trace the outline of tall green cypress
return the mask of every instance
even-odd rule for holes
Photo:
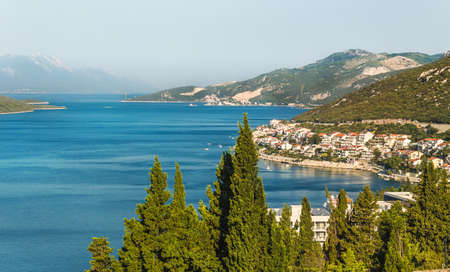
[[[311,208],[308,200],[305,196],[302,200],[302,208],[300,217],[299,230],[299,247],[298,252],[295,253],[298,255],[297,267],[297,271],[321,271],[323,264],[322,250],[320,244],[314,240],[314,233],[313,228]]]
[[[146,189],[147,193],[144,203],[138,204],[136,210],[137,218],[125,219],[125,234],[123,240],[123,248],[118,252],[120,262],[125,272],[160,271],[164,271],[164,259],[162,255],[168,227],[169,207],[167,204],[170,198],[170,193],[167,189],[167,174],[162,171],[161,164],[156,156],[155,161],[150,173],[150,187]]]
[[[286,249],[286,259],[288,263],[289,267],[293,266],[295,261],[294,256],[294,251],[296,251],[294,247],[295,246],[294,241],[296,237],[297,232],[292,225],[291,221],[292,211],[291,206],[284,204],[282,210],[281,216],[279,224],[281,229],[282,235],[282,241],[283,245]]]
[[[249,125],[247,115],[244,113],[243,125],[239,124],[239,136],[237,137],[233,161],[233,165],[234,171],[231,180],[230,189],[231,187],[230,207],[225,242],[226,249],[224,259],[225,270],[230,271],[264,271],[270,260],[268,253],[270,225],[267,214],[267,209],[262,181],[258,176],[258,154],[252,136],[252,132]]]
[[[349,244],[349,223],[347,219],[347,198],[345,190],[342,189],[339,194],[336,207],[333,207],[332,203],[330,203],[331,208],[331,212],[329,222],[329,226],[327,230],[327,239],[324,246],[325,259],[325,263],[327,267],[330,265],[335,264],[339,262],[343,262],[342,255],[347,249]]]
[[[414,239],[420,246],[421,251],[423,251],[423,260],[416,264],[423,268],[433,268],[438,267],[443,263],[444,247],[444,242],[445,238],[450,232],[450,194],[448,190],[448,185],[447,176],[444,170],[435,168],[431,162],[424,162],[422,170],[421,179],[415,190],[415,202],[413,202],[408,214],[408,220],[409,230],[412,234]]]
[[[213,247],[216,255],[222,263],[220,269],[224,267],[223,261],[225,256],[227,255],[227,249],[225,243],[225,238],[228,232],[228,218],[230,206],[231,189],[230,187],[233,170],[232,156],[231,152],[224,152],[222,156],[216,172],[217,181],[214,182],[214,192],[209,185],[206,193],[209,200],[207,207],[203,202],[200,202],[199,209],[202,219],[201,223],[203,228],[206,230],[205,235],[209,235],[208,244],[209,247]]]
[[[117,260],[112,256],[113,249],[109,247],[109,241],[104,237],[100,237],[98,238],[94,237],[89,247],[88,246],[88,251],[92,254],[92,258],[90,262],[91,266],[89,270],[85,270],[85,272],[111,272],[115,271],[116,272],[120,271],[119,264]]]
[[[286,235],[289,235],[290,229],[286,229],[282,222],[278,223],[275,219],[275,212],[270,211],[268,216],[270,223],[270,227],[268,252],[271,260],[267,262],[264,271],[270,271],[289,272],[289,245],[286,244],[291,241],[286,241]]]
[[[361,260],[364,264],[370,268],[374,267],[375,263],[373,262],[376,249],[382,245],[376,230],[376,219],[378,206],[374,195],[367,184],[359,195],[354,204],[350,217],[350,229],[351,233],[350,236],[351,244],[358,260]]]
[[[217,261],[214,254],[209,249],[207,244],[204,244],[205,240],[203,236],[204,234],[197,213],[192,205],[186,207],[185,194],[182,175],[178,163],[176,163],[176,168],[174,190],[174,196],[170,208],[170,216],[168,220],[168,226],[162,254],[165,261],[164,266],[165,271],[177,271],[181,272],[188,271],[212,271],[217,269]]]

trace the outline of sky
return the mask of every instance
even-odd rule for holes
[[[450,49],[450,1],[446,0],[388,0],[367,1],[331,0],[306,1],[300,0],[166,0],[162,1],[142,0],[82,0],[72,1],[50,0],[0,0],[0,54],[15,54],[30,55],[38,52],[60,58],[64,63],[74,67],[94,67],[122,76],[147,82],[157,89],[187,85],[204,85],[235,80],[244,80],[278,68],[300,67],[325,57],[332,53],[352,48],[359,48],[374,52],[400,52],[411,51],[435,54]]]

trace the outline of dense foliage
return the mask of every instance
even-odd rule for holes
[[[182,174],[178,163],[176,169],[173,196],[167,189],[167,174],[163,172],[157,156],[150,172],[150,185],[144,202],[137,205],[135,218],[125,220],[125,233],[122,247],[118,252],[118,260],[114,256],[105,237],[94,238],[88,250],[92,255],[88,272],[195,271],[283,271],[411,271],[415,269],[439,268],[444,263],[444,253],[448,245],[443,241],[450,231],[450,196],[445,172],[434,168],[432,163],[423,162],[421,181],[415,188],[415,201],[405,208],[397,203],[388,211],[379,212],[376,198],[367,185],[353,204],[342,189],[335,204],[326,190],[331,208],[327,238],[323,248],[314,239],[311,209],[308,199],[303,197],[300,217],[295,219],[295,224],[291,223],[292,209],[285,204],[277,221],[275,212],[267,208],[262,180],[258,175],[258,158],[247,116],[244,115],[243,124],[239,126],[239,133],[234,151],[224,152],[217,169],[217,178],[212,187],[207,188],[208,203],[199,203],[199,215],[192,205],[186,206]]]
[[[192,95],[186,95],[194,90],[194,86],[179,87],[165,90],[137,98],[136,100],[143,101],[199,101],[208,95],[215,95],[220,98],[230,98],[239,93],[261,89],[261,94],[249,101],[262,103],[269,102],[277,104],[299,103],[309,105],[318,105],[330,102],[346,94],[354,91],[393,74],[398,73],[388,69],[379,74],[364,73],[365,68],[384,67],[384,61],[389,58],[399,56],[404,56],[421,65],[435,60],[442,55],[430,55],[419,53],[402,53],[390,55],[386,54],[376,54],[357,49],[352,49],[347,51],[333,54],[326,58],[300,68],[286,69],[280,69],[260,75],[254,78],[247,80],[207,86],[203,90]]]
[[[338,122],[383,119],[400,119],[415,120],[427,122],[444,123],[450,123],[450,57],[443,57],[442,59],[426,65],[404,71],[384,80],[379,81],[350,94],[346,95],[335,102],[325,105],[299,115],[295,119],[301,121],[328,122]]]

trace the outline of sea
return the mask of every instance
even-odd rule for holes
[[[169,190],[173,188],[175,161],[180,164],[184,180],[187,202],[197,207],[200,200],[207,201],[205,193],[206,187],[215,181],[216,168],[222,153],[232,147],[238,132],[238,123],[246,111],[252,127],[268,124],[271,119],[290,119],[306,110],[283,106],[207,106],[197,103],[120,103],[121,95],[89,95],[35,94],[31,95],[11,95],[17,98],[31,98],[49,101],[54,105],[65,105],[67,110],[51,110],[11,115],[0,115],[0,271],[17,272],[36,272],[51,271],[78,272],[88,268],[90,256],[87,249],[92,237],[107,236],[115,249],[121,246],[123,231],[123,219],[134,217],[136,204],[143,201],[149,182],[149,169],[158,155],[164,171],[168,172]],[[263,178],[268,206],[276,208],[286,204],[300,204],[303,197],[307,197],[313,207],[321,207],[325,201],[324,186],[336,195],[343,187],[353,199],[367,183],[374,190],[397,185],[392,182],[383,180],[370,173],[359,171],[300,167],[260,160],[259,165],[259,175]]]

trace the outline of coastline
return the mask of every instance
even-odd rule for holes
[[[261,159],[270,161],[283,163],[291,165],[307,167],[322,168],[340,169],[349,170],[358,170],[363,171],[370,172],[376,175],[380,178],[386,180],[390,180],[398,182],[406,182],[409,180],[410,182],[417,183],[420,181],[417,177],[407,176],[395,174],[391,175],[384,174],[382,169],[367,164],[353,163],[334,162],[326,161],[320,161],[307,159],[301,160],[296,159],[282,156],[272,155],[268,155],[258,151],[258,157]]]
[[[59,106],[61,107],[51,107],[35,108],[31,110],[22,111],[12,112],[0,112],[0,115],[19,114],[26,113],[31,113],[37,110],[64,110],[68,109],[64,106]]]
[[[195,103],[202,104],[205,106],[217,106],[221,107],[232,106],[250,106],[271,107],[288,107],[304,109],[312,109],[312,107],[302,106],[295,104],[297,105],[282,105],[274,104],[270,105],[262,104],[216,104],[210,104],[204,101],[156,101],[148,100],[144,101],[126,100],[120,100],[120,103]]]
[[[356,163],[354,164],[350,163],[336,162],[325,161],[321,161],[306,159],[301,161],[297,159],[281,156],[269,155],[259,152],[259,158],[270,161],[285,163],[292,165],[312,167],[327,168],[349,169],[350,170],[359,170],[368,171],[376,174],[380,171],[366,164],[360,164]]]
[[[10,112],[0,112],[0,115],[17,114],[26,113],[30,113],[34,111],[35,110],[28,110],[26,111]]]

